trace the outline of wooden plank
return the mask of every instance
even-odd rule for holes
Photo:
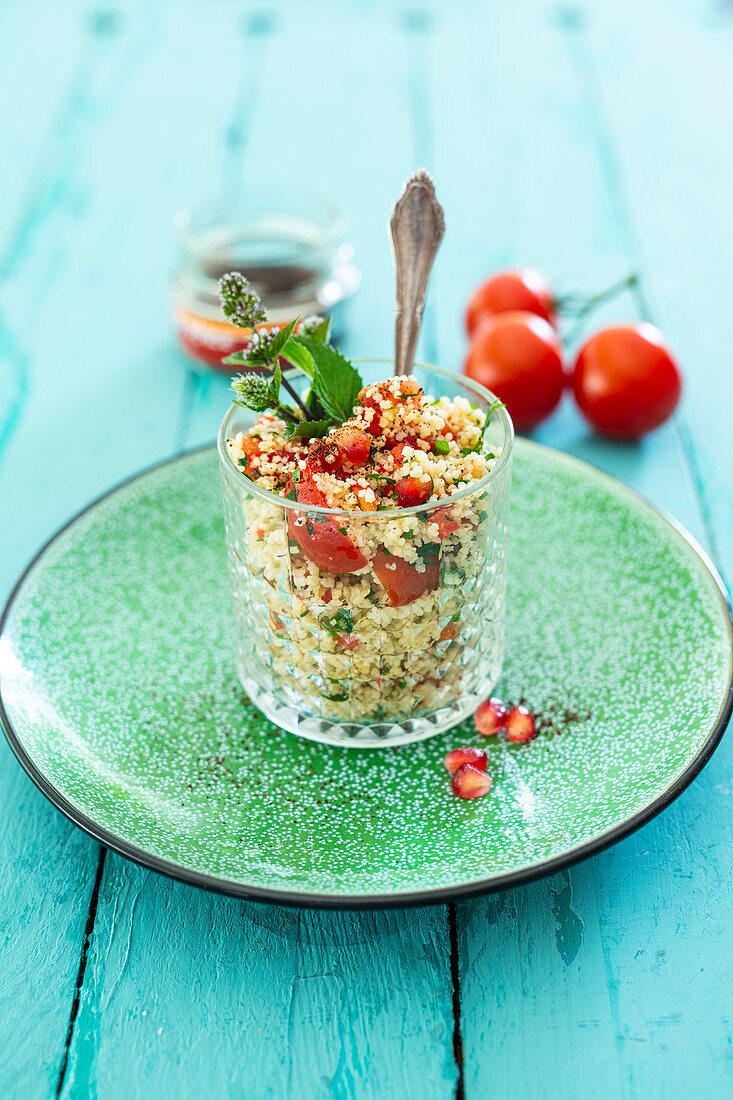
[[[731,379],[728,330],[729,298],[729,263],[720,233],[730,220],[728,185],[733,169],[733,152],[724,137],[729,128],[729,104],[733,86],[730,64],[733,53],[733,26],[722,10],[703,5],[694,13],[683,5],[664,12],[656,5],[634,14],[636,34],[625,36],[619,23],[599,11],[584,31],[588,52],[588,79],[597,89],[599,108],[607,119],[621,166],[620,183],[637,252],[644,267],[653,317],[668,335],[680,358],[687,382],[680,424],[682,443],[693,454],[693,469],[704,504],[706,521],[717,559],[729,578],[733,575],[733,458],[729,444]],[[664,18],[664,49],[647,52],[642,45],[655,30],[657,17]]]
[[[132,1095],[286,1097],[356,1096],[445,1097],[452,1095],[455,1069],[450,1052],[451,1008],[449,991],[439,979],[444,956],[433,910],[398,913],[314,913],[245,904],[167,881],[109,856],[63,1096],[103,1095],[111,1100]]]
[[[712,895],[729,905],[730,853],[728,843],[716,840],[724,830],[725,803],[711,792],[730,787],[729,757],[721,751],[704,775],[665,816],[611,851],[581,867],[505,896],[457,907],[466,1096],[502,1095],[563,1096],[687,1095],[695,1091],[694,1073],[708,1072],[712,1095],[731,1087],[724,1059],[726,1024],[720,992],[729,975],[730,939],[721,927],[711,940],[703,898]],[[460,68],[447,70],[441,60],[461,53],[460,21],[444,20],[425,67],[435,75],[431,97],[436,106],[435,171],[449,211],[462,198],[465,215],[448,232],[433,291],[439,297],[438,346],[442,362],[459,363],[461,311],[470,287],[489,271],[506,264],[531,263],[550,273],[560,287],[578,289],[577,272],[591,289],[612,281],[644,260],[635,252],[607,133],[586,90],[579,20],[549,4],[518,8],[496,5],[471,19],[474,48],[462,51]],[[710,533],[683,432],[669,424],[636,447],[618,447],[593,438],[569,401],[536,434],[539,439],[571,451],[622,477],[678,516],[704,542]],[[604,42],[613,27],[617,84],[630,81],[621,50],[638,10],[616,6],[603,9]],[[626,300],[609,307],[594,323],[636,316],[639,303]],[[476,115],[461,110],[470,101],[482,117],[481,140],[476,140]],[[655,6],[646,34],[663,23],[663,13]],[[699,901],[690,913],[688,887],[692,878]],[[637,65],[650,38],[640,33]],[[689,995],[693,981],[700,997]]]
[[[77,1021],[72,1039],[63,1095],[82,1095],[95,1088],[111,1096],[145,1091],[190,1095],[203,1091],[222,1096],[241,1088],[249,1096],[350,1096],[369,1082],[369,1092],[442,1099],[452,1095],[457,1074],[452,1051],[453,1016],[446,910],[399,914],[328,915],[284,913],[204,895],[109,859],[106,865]],[[359,6],[333,15],[327,35],[311,8],[263,9],[258,34],[237,8],[206,9],[212,36],[237,42],[232,70],[245,73],[255,54],[260,55],[261,86],[254,106],[249,105],[247,77],[223,92],[218,76],[222,60],[215,43],[201,51],[198,23],[203,8],[164,8],[158,28],[160,47],[150,56],[146,82],[129,86],[127,96],[145,102],[148,78],[158,89],[167,87],[168,58],[175,55],[195,93],[205,86],[217,87],[216,101],[207,105],[209,125],[221,142],[209,159],[229,171],[258,178],[297,174],[299,183],[351,198],[355,241],[371,277],[353,317],[352,339],[374,340],[378,349],[391,344],[391,262],[385,224],[390,204],[412,166],[402,60],[407,45],[402,21],[388,8],[376,18]],[[212,437],[228,401],[225,381],[194,379],[177,438],[188,447]],[[362,181],[356,169],[365,142],[372,158]],[[173,155],[168,136],[155,130],[162,157]],[[313,119],[328,121],[328,134],[314,142]],[[172,39],[197,54],[187,66]],[[125,124],[117,117],[108,140],[118,142]],[[359,103],[371,105],[356,129],[354,123]],[[149,343],[157,322],[150,316],[144,339]],[[372,65],[378,53],[384,68]],[[388,104],[393,122],[385,125]],[[115,1074],[123,1062],[126,1076]]]
[[[4,1095],[54,1095],[63,1061],[89,906],[98,862],[98,847],[60,816],[22,774],[3,739],[1,747],[0,786],[4,811],[0,830],[0,936],[4,944],[0,994],[4,1024],[0,1077]],[[67,161],[58,139],[75,140],[74,105],[85,97],[103,62],[94,58],[88,48],[89,32],[79,14],[44,5],[31,11],[15,4],[0,7],[0,34],[6,47],[0,78],[0,113],[3,117],[0,203],[6,216],[0,226],[0,468],[5,473],[6,447],[32,401],[30,344],[14,310],[7,279],[19,278],[36,228],[49,218],[63,184]],[[18,571],[34,542],[25,540],[22,524],[14,523],[12,538],[0,542],[0,590],[5,597],[11,576]],[[4,493],[4,515],[22,516],[25,509],[17,509]],[[21,474],[22,462],[13,471],[26,498],[30,487]],[[35,303],[40,307],[46,287],[35,286]],[[35,67],[22,44],[32,40]],[[38,514],[45,513],[38,499]]]
[[[13,515],[12,536],[0,545],[0,589],[4,594],[35,548],[77,509],[118,480],[171,451],[185,393],[185,369],[170,343],[165,298],[172,212],[185,196],[178,191],[184,170],[194,187],[221,138],[206,125],[217,96],[226,88],[226,76],[209,88],[191,88],[173,53],[164,76],[178,110],[162,112],[145,63],[156,37],[157,14],[128,10],[119,18],[95,14],[84,5],[64,5],[62,20],[42,5],[13,5],[0,11],[3,20],[11,10],[18,40],[37,41],[41,60],[54,49],[81,56],[65,77],[66,60],[33,73],[36,98],[23,102],[10,136],[27,126],[30,134],[8,160],[8,222],[0,264],[2,323],[0,327],[0,495],[5,515]],[[21,773],[3,741],[0,783],[4,812],[0,835],[1,934],[6,944],[0,986],[6,1041],[0,1061],[0,1083],[6,1095],[39,1095],[53,1092],[62,1069],[99,849],[57,814]],[[200,45],[206,46],[208,21],[203,11],[188,24]],[[201,131],[202,162],[186,139],[191,125]],[[172,143],[159,147],[154,132],[165,123]],[[172,33],[173,50],[186,46]],[[47,99],[51,114],[37,109]],[[73,46],[79,34],[87,45]]]

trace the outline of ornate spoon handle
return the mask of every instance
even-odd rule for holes
[[[394,207],[389,224],[396,274],[395,371],[396,375],[408,375],[412,369],[431,268],[445,229],[443,210],[436,197],[433,183],[429,175],[421,168],[408,179],[402,195]]]

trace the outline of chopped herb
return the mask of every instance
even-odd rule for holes
[[[344,534],[342,535],[347,535],[348,533],[346,528],[344,527],[339,527],[338,529],[340,533]]]
[[[299,616],[301,618],[305,617],[308,613],[309,611],[310,610],[306,608]]]
[[[376,473],[371,472],[367,472],[364,476],[385,482],[387,484],[393,485],[396,484],[396,480],[385,475],[381,475]]]
[[[248,456],[244,456],[239,458],[238,460],[238,464],[246,468],[248,460]]]
[[[496,458],[496,455],[492,452],[490,451],[485,454],[485,458],[488,460],[492,460]]]
[[[460,620],[460,612],[453,617],[451,621],[454,622],[459,622]]]
[[[417,516],[418,520],[423,523],[428,524],[429,522],[428,520],[422,513],[418,513]]]
[[[467,455],[473,453],[480,453],[481,446],[480,440],[477,444],[471,447],[462,447],[461,450],[463,455]]]
[[[402,679],[398,681],[397,685],[400,689],[404,689],[407,685],[407,683],[406,679]]]
[[[331,701],[345,701],[348,699],[348,695],[346,692],[342,692],[342,693],[330,695],[324,694],[325,698]]]
[[[414,537],[414,533],[412,529],[402,533],[402,537],[408,539]]]
[[[321,624],[324,629],[330,636],[335,638],[340,633],[352,634],[353,630],[353,624],[352,611],[349,609],[341,609],[334,614],[320,620]]]
[[[300,469],[296,469],[291,476],[293,482],[298,483],[301,481],[301,473]]]
[[[450,446],[448,441],[443,439],[436,439],[433,449],[434,453],[441,455],[447,455],[450,451]]]
[[[297,501],[297,494],[295,489],[291,488],[288,492],[286,496],[289,500],[293,501]]]

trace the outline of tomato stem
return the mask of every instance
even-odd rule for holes
[[[603,290],[590,296],[586,296],[572,293],[555,298],[555,307],[561,312],[579,318],[586,315],[601,304],[638,285],[639,277],[637,272],[632,272],[623,279],[614,283]]]

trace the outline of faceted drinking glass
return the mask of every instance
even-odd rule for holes
[[[511,420],[503,407],[492,411],[484,445],[497,459],[485,478],[435,504],[373,512],[350,512],[308,506],[261,489],[232,460],[225,441],[250,429],[257,414],[233,405],[221,424],[218,440],[234,618],[236,663],[240,681],[253,703],[281,728],[315,741],[358,747],[377,747],[417,741],[449,728],[473,712],[495,685],[501,670],[504,648],[507,526],[513,434]],[[496,398],[478,383],[438,368],[416,364],[412,373],[430,398],[460,397],[488,413]],[[403,555],[412,540],[422,543],[408,571],[417,594],[413,602],[394,605],[388,570],[405,568],[390,551]],[[370,546],[370,560],[358,558],[347,573],[325,572],[319,546],[333,547],[343,534],[346,546]],[[366,384],[387,379],[394,371],[390,360],[355,361]],[[286,376],[302,397],[311,381],[294,369]],[[380,581],[372,567],[381,560]]]

